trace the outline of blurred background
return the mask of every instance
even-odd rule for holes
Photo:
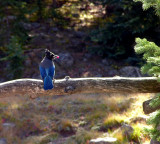
[[[151,8],[143,12],[142,3],[129,0],[4,0],[0,0],[0,83],[6,81],[19,78],[33,78],[40,79],[39,68],[39,64],[44,56],[44,51],[46,48],[60,56],[59,60],[55,61],[56,69],[56,79],[64,78],[67,75],[73,78],[78,77],[111,77],[118,76],[135,77],[148,76],[141,74],[140,69],[144,62],[141,55],[136,55],[134,51],[135,41],[135,37],[146,38],[160,46],[160,20],[155,14],[155,10]],[[11,92],[11,97],[0,98],[0,144],[89,144],[91,139],[102,137],[112,137],[117,139],[116,144],[150,144],[150,136],[144,132],[144,127],[148,127],[145,120],[149,117],[143,114],[142,103],[146,100],[156,95],[154,94],[130,94],[126,93],[84,94],[79,94],[63,96],[47,96],[34,99],[30,99],[27,94],[13,97]]]
[[[135,77],[144,76],[140,73],[139,68],[143,62],[141,56],[137,56],[134,51],[135,39],[137,37],[146,38],[151,41],[153,41],[157,44],[160,44],[160,20],[154,13],[154,9],[150,8],[148,11],[143,11],[141,3],[128,0],[109,0],[111,1],[103,0],[6,0],[0,2],[0,64],[1,62],[0,71],[0,82],[13,79],[22,78],[40,78],[38,66],[44,55],[44,49],[48,49],[59,55],[60,59],[56,63],[56,78],[64,78],[67,74],[71,77],[99,77],[126,76]]]

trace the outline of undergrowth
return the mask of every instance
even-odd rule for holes
[[[116,94],[107,94],[103,95],[97,94],[87,94],[83,95],[73,95],[65,97],[49,97],[39,98],[31,100],[26,97],[21,98],[17,97],[13,99],[9,99],[5,98],[1,99],[0,108],[1,113],[0,114],[0,128],[1,130],[0,137],[3,137],[9,141],[13,142],[14,141],[26,144],[34,143],[36,144],[40,143],[40,144],[52,142],[60,142],[68,144],[87,144],[89,140],[97,137],[104,137],[104,134],[108,134],[108,136],[112,136],[117,138],[119,143],[126,143],[130,141],[122,135],[121,127],[123,123],[129,124],[133,126],[134,132],[131,141],[139,139],[138,140],[144,143],[148,140],[148,135],[143,133],[142,128],[145,124],[144,120],[143,122],[139,121],[133,122],[132,118],[133,119],[143,115],[141,106],[142,102],[151,95],[144,95],[140,94],[135,96],[136,95]],[[12,132],[6,136],[3,132],[4,131],[3,124],[5,123],[14,123],[16,126]],[[15,139],[12,138],[14,134]],[[116,107],[112,107],[113,104]],[[130,104],[127,103],[130,101]]]

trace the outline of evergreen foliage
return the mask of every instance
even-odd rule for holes
[[[141,69],[143,73],[147,73],[151,75],[155,76],[159,78],[160,76],[160,47],[157,46],[154,42],[150,42],[145,39],[143,39],[137,38],[136,41],[135,52],[138,54],[143,54],[143,58],[146,62],[146,63]],[[151,115],[147,122],[148,122],[149,125],[152,125],[152,128],[148,129],[145,129],[148,134],[149,134],[151,138],[155,139],[160,142],[160,110],[157,110],[156,112]],[[145,10],[151,7],[154,7],[158,16],[160,16],[160,1],[158,0],[136,0],[134,1],[139,1],[143,2],[143,9]],[[160,106],[160,94],[157,94],[156,98],[153,99],[150,104],[153,108],[154,107]],[[159,82],[159,79],[158,80]]]
[[[1,38],[0,45],[0,51],[4,56],[5,57],[0,60],[6,61],[8,64],[6,70],[8,74],[9,79],[20,78],[22,73],[24,57],[23,52],[24,49],[23,48],[25,44],[26,44],[29,37],[26,29],[24,28],[22,23],[28,21],[26,17],[26,15],[30,13],[30,12],[27,7],[26,2],[23,0],[22,1],[16,0],[6,0],[0,2],[0,28],[1,26],[0,33],[0,40]]]
[[[149,73],[147,74],[152,75],[158,77],[158,81],[160,81],[160,47],[157,46],[154,42],[150,42],[145,39],[143,39],[137,38],[136,41],[135,52],[138,54],[143,54],[143,58],[146,62],[147,63],[143,65],[141,69],[142,73]],[[155,139],[160,142],[160,110],[157,110],[157,112],[152,114],[148,120],[147,123],[150,125],[152,125],[152,128],[150,129],[145,129],[148,134],[149,134],[151,138]],[[157,94],[155,99],[150,102],[150,104],[153,108],[154,107],[160,106],[160,94]]]
[[[112,1],[106,0],[99,0],[103,5],[106,9],[106,15],[104,24],[98,26],[98,29],[96,25],[96,29],[91,32],[91,41],[96,45],[94,46],[89,48],[90,51],[101,56],[105,56],[120,59],[126,59],[129,57],[135,58],[136,57],[134,54],[133,47],[135,40],[136,37],[143,37],[147,35],[147,38],[151,38],[153,36],[153,40],[158,43],[159,43],[159,39],[157,31],[155,30],[158,26],[160,23],[159,18],[155,15],[154,14],[154,10],[153,8],[146,10],[148,11],[143,11],[142,6],[140,2],[136,3],[132,1],[128,0],[110,0]],[[137,62],[136,58],[134,62]]]
[[[10,72],[9,74],[9,78],[11,79],[15,79],[21,77],[23,68],[23,65],[25,58],[23,54],[23,47],[21,43],[20,42],[19,37],[13,36],[12,36],[9,43],[6,47],[6,50],[4,52],[6,55],[6,57],[0,59],[0,61],[3,61],[4,60],[9,62],[9,64],[6,68],[6,70]]]
[[[136,43],[137,43],[135,47],[135,52],[138,54],[143,54],[143,59],[147,62],[144,66],[143,65],[141,69],[142,73],[147,73],[151,75],[158,76],[160,75],[160,49],[154,42],[150,42],[145,39],[136,38]]]
[[[143,9],[146,10],[150,8],[150,7],[154,7],[156,11],[156,13],[159,17],[160,15],[160,1],[158,0],[134,0],[135,2],[139,1],[143,3]]]

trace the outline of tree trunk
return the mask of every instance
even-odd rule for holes
[[[118,77],[108,78],[94,78],[96,77],[90,78],[71,78],[67,77],[59,80],[55,80],[54,84],[54,88],[51,90],[46,90],[48,91],[43,90],[43,84],[42,80],[32,79],[19,79],[6,82],[2,83],[0,83],[0,98],[10,96],[20,96],[27,95],[33,97],[43,96],[48,95],[65,95],[79,93],[109,93],[113,92],[134,93],[156,93],[160,92],[160,83],[157,82],[157,78],[153,77],[133,78]]]

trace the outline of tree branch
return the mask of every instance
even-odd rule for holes
[[[133,78],[118,77],[108,78],[94,78],[96,77],[90,78],[69,78],[69,80],[66,76],[66,78],[58,80],[55,80],[54,87],[54,89],[46,91],[43,90],[43,84],[42,80],[32,79],[19,79],[6,82],[2,83],[0,83],[0,99],[1,97],[14,96],[20,96],[27,95],[35,97],[48,95],[62,95],[80,93],[102,93],[113,92],[134,93],[156,93],[160,92],[160,83],[157,82],[157,78],[153,77]]]

